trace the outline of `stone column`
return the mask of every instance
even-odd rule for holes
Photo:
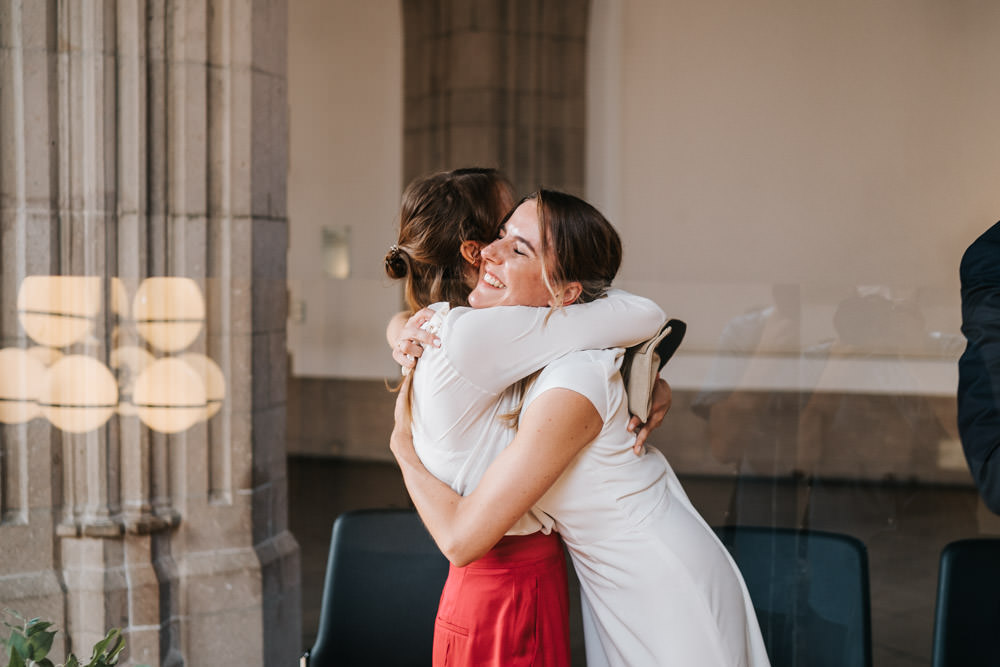
[[[584,150],[586,39],[589,10],[589,0],[553,0],[453,2],[446,0],[403,0],[405,76],[404,181],[435,170],[475,165],[500,167],[510,176],[518,190],[525,193],[542,185],[581,194],[584,181]]]
[[[0,603],[55,620],[81,655],[112,625],[125,629],[129,662],[156,665],[293,665],[301,647],[298,548],[287,528],[284,425],[285,387],[285,190],[287,131],[285,76],[285,0],[70,0],[35,2],[0,0],[0,203],[3,261],[0,271],[0,331],[7,356],[19,362],[35,342],[25,333],[20,289],[33,276],[86,276],[97,281],[99,298],[86,336],[46,349],[53,355],[81,355],[115,373],[118,408],[104,423],[86,430],[55,426],[40,397],[21,396],[34,414],[11,414],[12,397],[0,393]],[[140,397],[144,369],[164,360],[192,369],[216,368],[219,382],[183,376],[200,387],[200,407],[183,405],[189,394],[166,395],[165,406]],[[185,283],[180,315],[139,323],[140,291],[163,276]],[[180,345],[155,341],[144,325],[185,327],[197,333]],[[159,425],[149,416],[165,409],[202,415],[182,428]]]
[[[46,275],[54,272],[58,239],[58,216],[55,209],[56,185],[52,175],[56,162],[57,129],[48,107],[50,92],[56,85],[56,59],[48,28],[55,21],[53,3],[25,3],[0,1],[0,355],[9,360],[31,345],[16,316],[17,290],[24,276],[34,274]],[[59,544],[55,529],[62,498],[62,446],[49,422],[35,418],[37,405],[16,400],[28,378],[18,373],[20,381],[5,385],[0,400],[5,419],[0,425],[0,608],[11,607],[44,616],[65,627],[65,610]],[[8,364],[2,377],[13,377]],[[21,358],[21,369],[28,360]]]

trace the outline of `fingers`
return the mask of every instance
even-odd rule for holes
[[[393,358],[405,371],[414,368],[417,360],[423,353],[426,345],[433,345],[438,348],[441,345],[439,339],[425,331],[418,330],[420,335],[411,336],[404,336],[398,339],[393,350]]]
[[[435,313],[434,309],[425,308],[418,311],[407,320],[406,327],[418,328],[431,319]]]
[[[435,315],[435,311],[429,308],[424,308],[411,316],[403,327],[393,347],[392,357],[402,368],[404,376],[416,366],[416,361],[423,353],[424,349],[428,346],[440,347],[441,343],[439,338],[433,333],[420,328]]]
[[[672,404],[672,390],[668,383],[662,378],[658,378],[654,385],[652,397],[652,418],[656,419],[657,427],[669,410]]]
[[[655,427],[650,424],[650,422],[647,422],[638,429],[636,433],[636,439],[633,445],[633,452],[637,455],[642,455],[643,449],[648,437]]]
[[[654,430],[660,427],[672,404],[672,390],[668,383],[659,377],[653,387],[652,400],[652,409],[648,419],[644,424],[637,416],[632,416],[627,427],[630,432],[635,433],[636,438],[633,448],[634,453],[640,455],[649,436]]]
[[[406,344],[402,340],[397,342],[392,354],[393,358],[402,368],[405,375],[414,368],[416,364],[416,357],[405,352]]]
[[[423,347],[429,346],[440,347],[440,339],[434,334],[423,329],[406,327],[400,334],[400,340],[405,339],[420,346],[422,351]]]
[[[627,426],[627,430],[631,433],[635,434],[636,439],[633,445],[633,451],[636,455],[640,455],[643,450],[643,446],[650,430],[643,423],[638,417],[633,415],[630,419]]]

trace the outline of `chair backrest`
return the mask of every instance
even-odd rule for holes
[[[309,667],[350,666],[355,665],[395,667],[430,665],[435,617],[440,596],[448,570],[448,563],[425,529],[414,510],[357,510],[341,514],[334,523],[321,607],[317,639],[308,654]]]
[[[772,667],[870,667],[872,663],[869,577],[866,547],[862,542],[850,536],[827,532],[765,527],[727,526],[714,529],[729,550],[743,575],[760,624]]]
[[[946,545],[941,554],[933,639],[932,667],[973,667],[997,664],[1000,659],[1000,539],[994,538],[961,539]]]

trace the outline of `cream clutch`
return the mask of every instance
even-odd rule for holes
[[[676,319],[670,319],[655,336],[637,345],[627,349],[622,365],[622,374],[627,394],[630,413],[638,417],[644,422],[649,418],[652,406],[652,390],[661,369],[678,348],[686,331],[686,323]]]

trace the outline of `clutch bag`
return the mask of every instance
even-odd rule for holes
[[[655,336],[637,345],[627,348],[622,365],[622,374],[627,394],[630,413],[638,417],[644,422],[648,420],[652,407],[652,390],[662,368],[679,346],[686,331],[686,323],[677,319],[669,319]]]

